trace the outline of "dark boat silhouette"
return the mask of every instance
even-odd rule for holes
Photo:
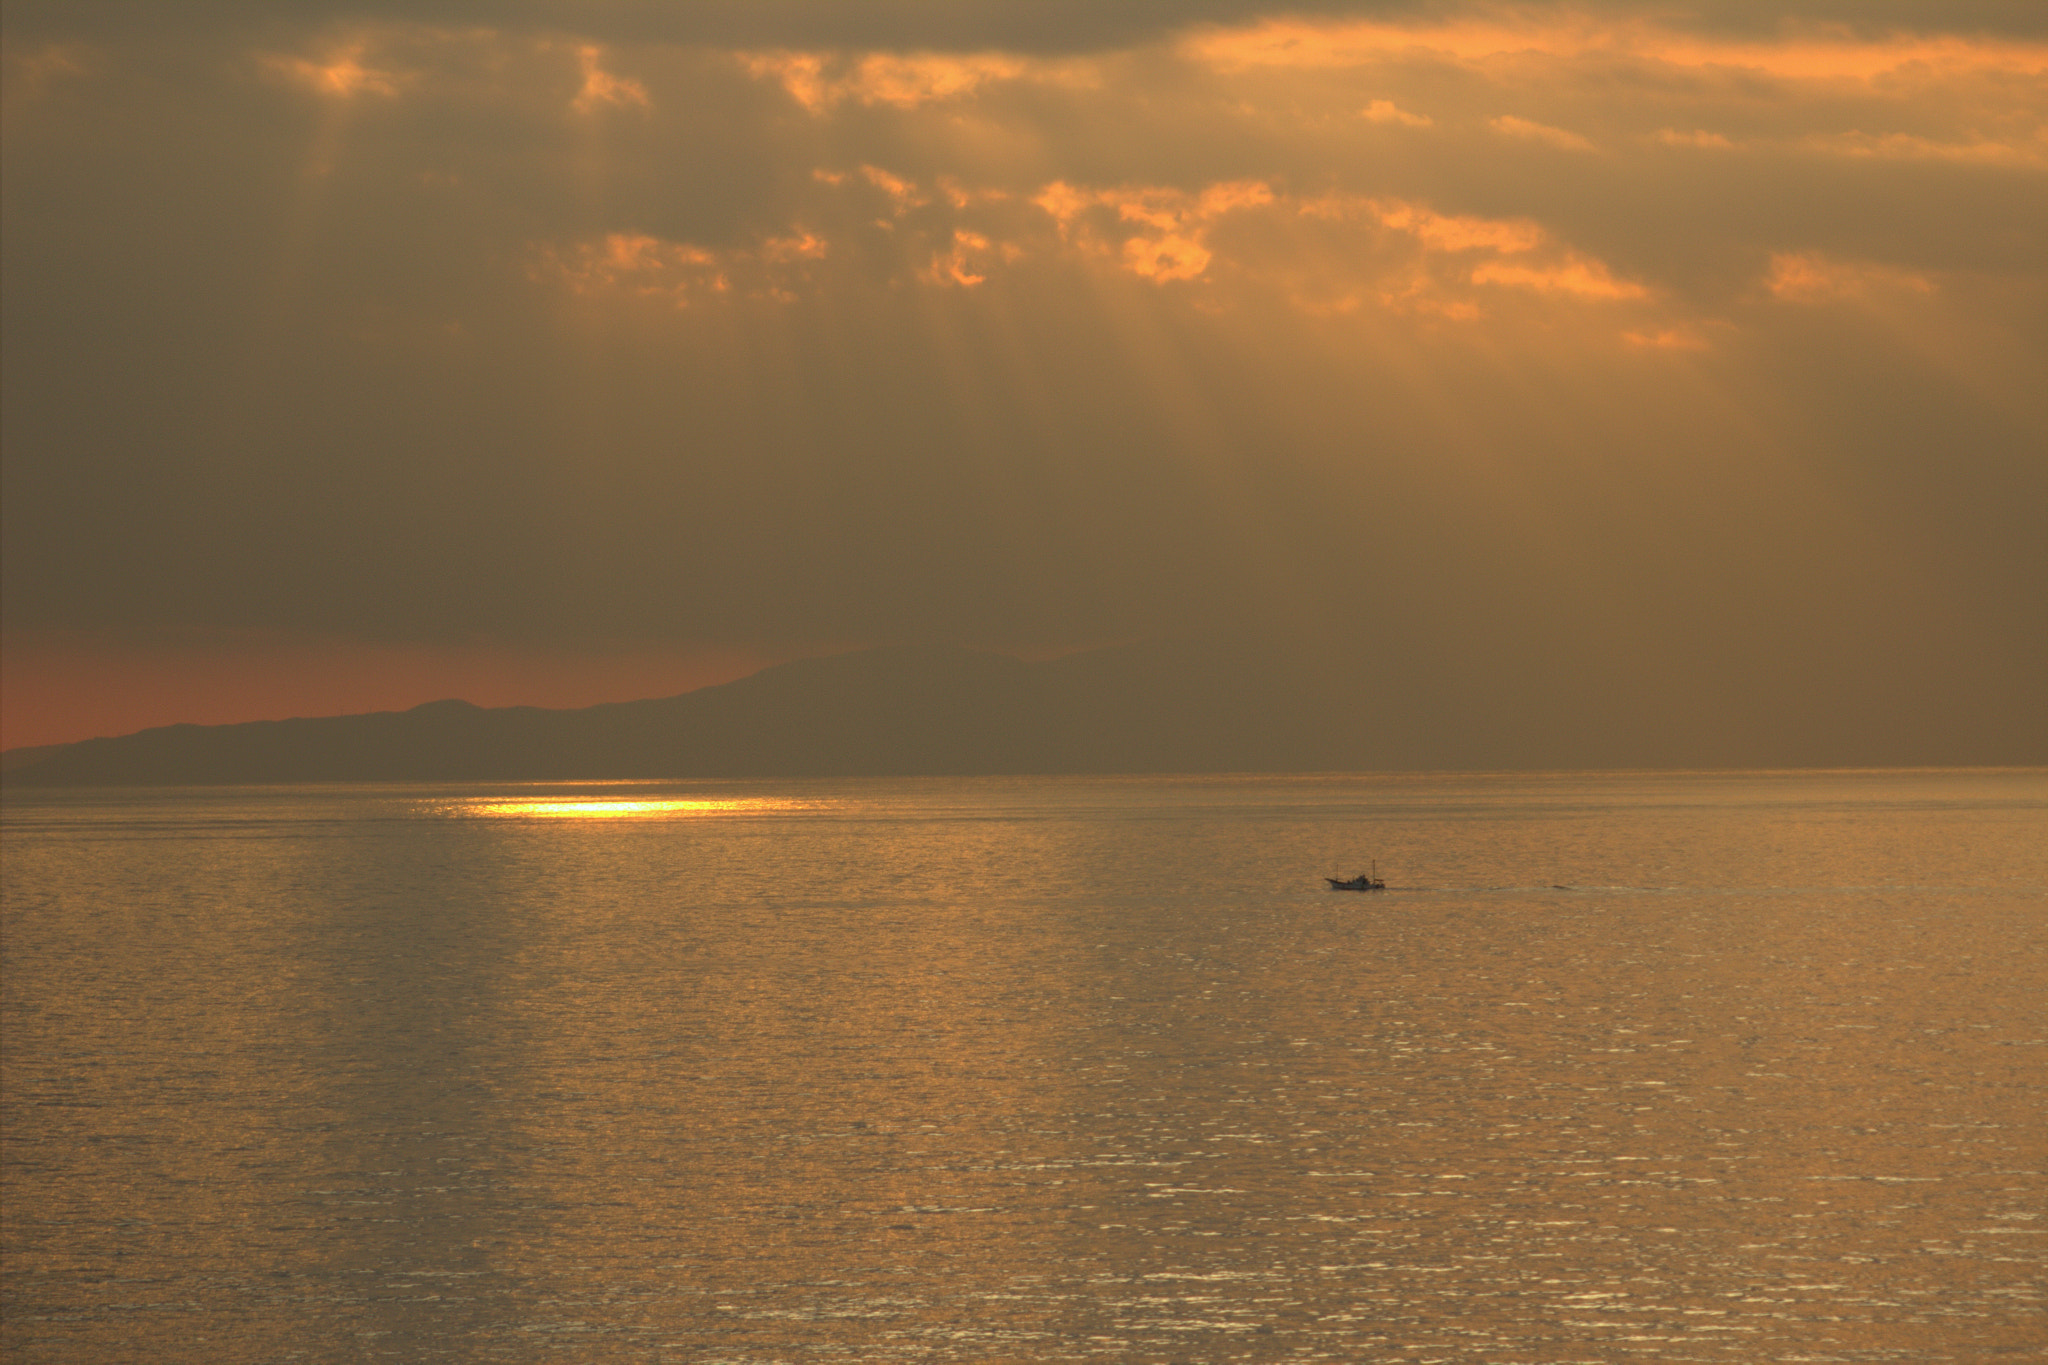
[[[1379,891],[1385,889],[1385,882],[1377,877],[1376,860],[1368,873],[1362,873],[1348,879],[1325,877],[1332,890],[1361,891]]]

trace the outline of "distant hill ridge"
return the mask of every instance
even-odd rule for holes
[[[782,664],[736,681],[665,698],[556,710],[437,701],[407,711],[213,726],[179,725],[7,755],[0,776],[6,787],[211,785],[359,781],[527,781],[605,779],[1496,769],[1946,766],[2048,762],[2044,740],[2014,739],[1956,707],[1953,730],[1919,737],[1889,722],[1889,708],[1834,695],[1826,708],[1756,717],[1742,692],[1703,680],[1661,680],[1525,657],[1454,662],[1421,646],[1395,650],[1268,632],[1148,641],[1035,662],[950,646],[888,647]]]
[[[665,698],[560,710],[526,707],[484,708],[451,699],[404,711],[207,726],[178,724],[27,753],[4,772],[8,786],[183,785],[374,781],[551,780],[674,777],[834,776],[1257,770],[1375,766],[1361,738],[1276,696],[1255,651],[1183,644],[1099,650],[1040,663],[957,647],[891,647],[777,665],[740,680]]]

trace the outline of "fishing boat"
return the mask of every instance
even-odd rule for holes
[[[1347,879],[1329,877],[1325,878],[1332,890],[1361,891],[1379,891],[1385,889],[1385,882],[1377,877],[1377,866],[1375,860],[1370,871]]]

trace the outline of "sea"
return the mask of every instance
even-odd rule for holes
[[[1102,777],[15,791],[1,805],[0,1359],[29,1362],[1456,1362],[1984,1362],[2048,1357],[2048,770]],[[1376,865],[1384,892],[1328,888]]]

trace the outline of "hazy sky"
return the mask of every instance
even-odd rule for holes
[[[4,14],[4,743],[39,743],[162,723],[373,709],[443,697],[564,704],[670,693],[777,659],[884,641],[950,640],[1033,654],[1255,621],[1399,653],[1416,682],[1474,698],[1532,688],[1564,707],[1622,685],[1668,695],[1668,721],[1761,732],[1816,716],[2048,759],[2048,12],[2037,3],[1575,5],[1103,3],[1044,1],[147,4],[11,1]]]

